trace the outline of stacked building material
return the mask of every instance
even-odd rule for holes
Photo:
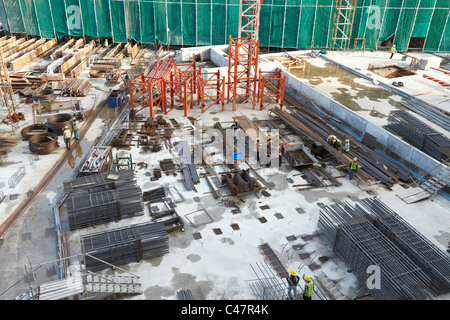
[[[76,79],[72,79],[74,80],[69,80],[64,82],[63,87],[61,91],[61,96],[83,97],[87,95],[92,85],[88,80]]]
[[[446,294],[450,292],[450,257],[433,244],[394,211],[377,198],[366,198],[357,203],[367,210],[367,216],[380,231],[393,242],[429,276],[431,280],[429,287],[433,293],[437,295]]]
[[[79,171],[81,176],[99,173],[109,171],[111,166],[112,160],[112,147],[109,146],[105,147],[97,146],[93,147],[85,162]]]
[[[387,129],[401,136],[405,141],[439,161],[445,161],[450,155],[450,140],[442,134],[437,131],[418,119],[414,116],[405,110],[396,110],[391,112],[388,120],[389,122]]]
[[[412,260],[366,218],[365,211],[358,206],[352,206],[344,202],[327,206],[321,209],[317,229],[319,234],[329,241],[335,253],[348,264],[358,279],[368,290],[375,299],[386,300],[422,300],[428,298],[426,289],[431,280]],[[367,271],[369,267],[380,267],[379,281],[380,287],[370,287],[374,284],[369,277],[371,273]]]
[[[97,176],[95,174],[80,178],[75,180],[83,179],[81,183],[75,182],[76,187],[70,182],[65,184],[65,190],[70,190],[66,200],[70,230],[74,230],[107,223],[113,221],[118,221],[125,218],[129,218],[143,214],[142,201],[142,191],[134,179],[122,179],[116,176],[116,171],[112,174],[102,173],[98,183],[88,178]],[[112,176],[115,180],[107,179]]]
[[[138,224],[128,227],[115,229],[104,232],[100,232],[87,235],[81,237],[82,252],[85,253],[85,263],[87,270],[92,271],[102,270],[111,267],[109,264],[116,266],[121,266],[130,263],[160,257],[169,252],[168,237],[163,224],[159,222],[150,222],[146,223]]]

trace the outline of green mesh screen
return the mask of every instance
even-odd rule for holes
[[[239,0],[0,0],[0,17],[6,34],[23,33],[49,38],[66,35],[79,37],[84,35],[96,38],[112,37],[114,42],[126,42],[129,38],[142,43],[153,43],[157,40],[162,43],[187,46],[227,44],[230,34],[233,38],[238,36],[239,8]],[[349,47],[353,48],[355,38],[364,38],[366,49],[377,49],[384,40],[394,41],[399,51],[407,50],[412,38],[424,38],[424,51],[450,51],[450,0],[358,0]],[[264,0],[261,6],[260,29],[259,33],[260,45],[287,48],[329,48],[331,44],[335,0]],[[358,41],[357,48],[362,48],[362,42]]]

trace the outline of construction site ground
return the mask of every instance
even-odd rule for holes
[[[104,275],[129,272],[140,277],[143,294],[120,298],[138,300],[176,300],[178,290],[190,290],[195,300],[256,300],[250,285],[259,275],[257,266],[267,260],[260,245],[268,244],[275,253],[285,269],[317,277],[323,273],[334,282],[343,295],[350,299],[365,295],[362,285],[348,267],[315,231],[321,206],[343,201],[351,201],[377,196],[434,244],[445,252],[450,239],[449,199],[442,195],[411,204],[405,203],[396,195],[409,186],[397,184],[390,190],[379,184],[370,185],[358,180],[350,180],[345,176],[340,178],[341,186],[303,190],[293,186],[307,182],[284,160],[281,168],[268,168],[254,165],[255,170],[274,188],[266,190],[269,195],[248,194],[238,208],[227,206],[223,200],[215,200],[204,178],[195,186],[198,192],[185,190],[180,173],[162,176],[158,181],[151,181],[147,173],[159,167],[159,160],[173,157],[167,147],[155,153],[134,145],[125,151],[131,154],[134,163],[145,163],[146,167],[136,167],[135,174],[142,191],[172,185],[182,194],[184,200],[176,204],[176,212],[184,220],[184,230],[169,234],[169,253],[159,258],[129,264],[118,269],[102,271]],[[0,299],[7,300],[13,299],[28,288],[27,270],[33,267],[40,283],[58,279],[54,202],[63,182],[72,178],[84,155],[88,152],[114,112],[104,107],[104,99],[113,87],[106,85],[103,79],[90,79],[88,67],[79,77],[88,79],[94,84],[88,96],[80,98],[88,114],[97,107],[104,108],[88,130],[83,133],[80,143],[67,152],[61,137],[59,150],[31,161],[27,142],[20,139],[20,128],[33,122],[30,105],[20,104],[17,110],[25,114],[27,120],[11,135],[9,126],[2,124],[0,128],[1,137],[12,141],[0,163],[0,190],[6,195],[0,206],[0,224],[8,219],[45,177],[49,181],[34,198],[0,240]],[[341,82],[343,78],[335,75],[323,76],[329,66],[323,60],[305,58],[315,69],[314,77],[308,78],[309,84],[339,100],[357,96],[359,89],[376,90],[376,86],[362,79],[355,79],[353,85],[347,86]],[[254,110],[250,104],[240,104],[234,112],[230,104],[226,104],[224,113],[217,105],[203,114],[198,106],[189,111],[189,116],[200,121],[203,127],[210,128],[218,121],[227,129],[235,116],[246,116],[251,119],[268,120],[268,111]],[[401,89],[411,94],[434,92],[421,96],[424,100],[449,111],[448,90],[424,78],[418,71],[417,75],[400,78],[406,85]],[[93,227],[82,229],[68,233],[71,260],[75,265],[81,253],[80,240],[81,235],[153,220],[146,205],[144,215]],[[360,108],[356,110],[381,127],[396,98],[389,95],[384,97],[356,98],[350,104],[359,104]],[[376,57],[386,62],[388,52],[331,53],[330,58],[351,68],[359,68],[366,74],[365,65]],[[173,118],[186,126],[182,129],[190,136],[195,129],[190,121],[183,116],[183,110],[174,110],[163,117],[167,119]],[[22,166],[26,168],[26,174],[14,188],[8,187],[8,179]],[[343,175],[338,169],[328,166],[329,172],[335,176]],[[218,188],[222,198],[227,198],[230,190]],[[312,297],[314,301],[328,296],[323,292]],[[215,166],[215,172],[226,171],[226,166]],[[443,79],[448,77],[435,72],[427,72]],[[295,106],[285,104],[286,111],[295,110]],[[62,161],[59,169],[53,170],[57,161]],[[448,300],[450,295],[435,298]],[[122,151],[114,147],[113,154]],[[243,169],[247,164],[238,164]]]

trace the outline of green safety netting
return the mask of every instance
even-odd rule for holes
[[[0,0],[0,17],[6,34],[23,33],[48,38],[60,37],[66,35],[78,37],[84,35],[96,38],[112,37],[114,42],[126,42],[129,38],[141,43],[153,43],[157,40],[166,44],[189,46],[227,44],[230,35],[234,38],[238,36],[239,13],[239,0]],[[386,40],[394,41],[398,51],[406,51],[410,46],[411,40],[421,39],[424,51],[450,51],[450,0],[359,0],[355,12],[350,44],[351,49],[356,38],[364,38],[366,49],[376,49]],[[264,0],[261,6],[260,26],[259,37],[261,46],[288,48],[327,48],[331,46],[335,0]],[[357,41],[357,48],[362,48],[362,41]]]

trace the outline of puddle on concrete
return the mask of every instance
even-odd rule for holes
[[[310,85],[320,87],[320,85],[328,83],[327,79],[336,79],[341,84],[349,87],[353,90],[352,94],[349,93],[349,89],[344,87],[337,88],[338,92],[332,92],[331,94],[333,99],[354,111],[361,111],[366,110],[359,105],[355,100],[365,98],[375,102],[380,102],[385,99],[392,106],[398,109],[405,109],[405,107],[401,105],[401,101],[405,103],[406,99],[386,89],[379,87],[369,87],[356,81],[361,79],[360,77],[351,73],[350,72],[330,63],[325,63],[324,67],[316,66],[305,60],[305,70],[292,70],[291,73],[292,74],[299,78],[307,79]]]
[[[98,118],[105,119],[110,119],[116,113],[116,109],[114,108],[109,108],[108,104],[105,104],[100,111],[98,115]]]

